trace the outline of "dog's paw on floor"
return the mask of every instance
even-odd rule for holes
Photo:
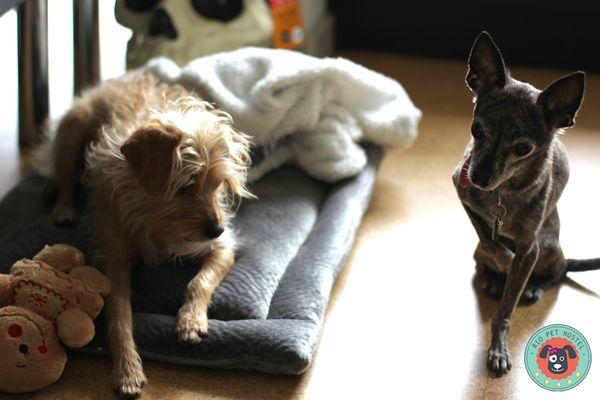
[[[543,295],[544,291],[544,290],[538,287],[532,286],[527,286],[524,290],[521,296],[521,302],[525,304],[533,304],[540,300]]]
[[[146,383],[146,378],[141,368],[139,370],[135,369],[126,373],[114,372],[113,375],[113,385],[116,393],[120,399],[135,399],[141,396],[142,390]]]
[[[483,290],[490,298],[499,300],[502,296],[506,282],[506,277],[492,272],[485,272],[482,277],[482,284],[481,286]],[[531,305],[536,303],[543,296],[544,290],[538,286],[528,285],[524,290],[521,296],[520,301],[521,304]]]
[[[487,272],[482,275],[482,289],[487,295],[493,299],[500,299],[502,295],[504,288],[506,279],[494,273]]]
[[[498,377],[499,377],[508,372],[512,367],[512,363],[510,357],[505,349],[498,349],[490,348],[488,351],[488,356],[487,365],[488,369]]]

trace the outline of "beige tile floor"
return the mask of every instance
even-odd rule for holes
[[[600,353],[600,299],[600,271],[573,274],[560,286],[547,293],[539,303],[529,307],[519,307],[514,317],[510,343],[515,369],[506,377],[497,380],[486,373],[483,355],[488,343],[490,319],[497,303],[484,297],[473,281],[472,253],[476,237],[453,191],[450,176],[468,139],[471,97],[463,82],[464,68],[462,63],[363,53],[344,53],[348,57],[400,80],[424,113],[420,137],[411,149],[390,151],[382,164],[371,204],[358,235],[355,246],[334,288],[319,348],[312,367],[302,376],[272,376],[254,372],[212,370],[168,365],[147,361],[145,367],[149,381],[144,393],[145,399],[389,399],[412,398],[467,399],[595,399],[600,391],[600,368],[594,363],[586,380],[568,393],[549,393],[537,387],[527,376],[522,363],[523,348],[529,337],[538,327],[551,323],[568,323],[585,334],[593,349]],[[563,223],[562,241],[568,257],[600,256],[597,228],[600,224],[598,180],[600,173],[600,76],[589,76],[587,96],[576,127],[563,137],[571,156],[572,178],[560,204]],[[24,399],[105,399],[112,395],[108,380],[110,359],[73,354],[62,378],[58,383],[33,395],[18,397]],[[3,173],[0,177],[0,189],[5,190],[16,180],[18,158],[13,147],[0,146]],[[559,72],[514,68],[514,75],[542,87],[559,76]]]

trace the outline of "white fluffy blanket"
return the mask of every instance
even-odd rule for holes
[[[250,179],[254,180],[285,163],[294,163],[314,177],[331,182],[355,175],[365,166],[366,156],[358,142],[369,141],[388,147],[407,146],[416,136],[421,113],[413,104],[402,86],[394,80],[342,58],[319,59],[296,52],[258,48],[244,48],[239,50],[198,58],[182,68],[165,58],[151,59],[143,70],[152,72],[161,80],[182,85],[196,92],[219,108],[232,115],[236,128],[252,136],[255,146],[262,147],[266,156],[251,169]]]

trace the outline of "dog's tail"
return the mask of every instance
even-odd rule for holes
[[[567,271],[578,272],[593,270],[597,270],[600,269],[600,258],[596,258],[592,259],[567,259]]]

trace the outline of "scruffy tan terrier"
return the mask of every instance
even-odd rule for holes
[[[248,137],[234,129],[229,115],[215,109],[181,86],[158,83],[154,77],[134,72],[117,79],[106,82],[82,94],[58,124],[53,145],[53,172],[57,193],[53,214],[55,222],[63,224],[74,220],[74,194],[77,183],[82,178],[90,193],[95,228],[104,260],[105,273],[112,283],[112,292],[106,303],[109,343],[113,357],[113,382],[119,396],[138,397],[146,380],[132,335],[131,270],[135,263],[154,264],[177,256],[198,256],[203,266],[187,288],[185,299],[176,319],[176,333],[181,341],[197,343],[208,333],[207,310],[213,293],[233,266],[235,237],[229,226],[233,199],[252,196],[245,187],[248,166],[250,162]]]

